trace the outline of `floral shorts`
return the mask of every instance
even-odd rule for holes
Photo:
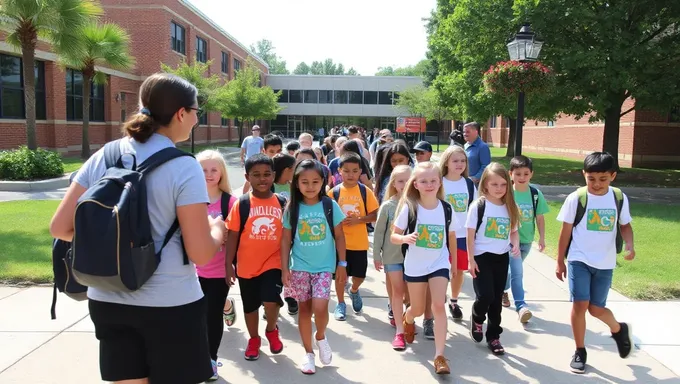
[[[328,272],[312,273],[300,271],[291,271],[290,282],[290,291],[291,297],[295,298],[298,302],[303,302],[313,298],[320,299],[329,300],[330,296],[332,281],[332,273]]]

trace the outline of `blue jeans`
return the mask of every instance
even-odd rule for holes
[[[613,276],[613,269],[606,270],[594,268],[580,261],[568,261],[568,275],[571,301],[586,301],[595,306],[603,308],[606,307],[606,303]]]
[[[511,289],[516,311],[518,311],[527,305],[524,299],[523,276],[523,262],[530,252],[532,245],[531,243],[520,243],[520,249],[521,257],[510,256],[509,264],[508,277],[506,283],[505,290]]]

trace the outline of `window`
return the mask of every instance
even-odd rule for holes
[[[547,126],[551,127],[555,126],[555,122],[551,120],[550,120],[548,121],[547,122]]]
[[[22,59],[18,57],[0,54],[0,118],[17,118],[21,119],[25,118],[23,82]],[[44,62],[40,61],[35,61],[35,90],[36,118],[40,120],[46,119],[45,83],[44,74]]]
[[[321,104],[332,104],[333,102],[333,91],[327,90],[320,90],[319,93],[319,99],[318,103]]]
[[[199,125],[207,125],[208,123],[208,114],[207,112],[203,112],[199,117]]]
[[[229,119],[227,118],[222,117],[221,120],[221,126],[226,127],[230,126],[229,125]]]
[[[302,103],[302,91],[300,90],[290,90],[289,93],[289,103]]]
[[[497,116],[492,116],[490,119],[489,128],[496,128],[497,124]]]
[[[171,49],[179,53],[185,54],[185,28],[174,22],[171,22]]]
[[[318,103],[319,93],[319,91],[315,90],[307,90],[305,91],[304,92],[304,103]]]
[[[67,68],[66,75],[66,88],[67,120],[74,121],[82,120],[83,116],[82,104],[83,94],[83,77],[81,72]],[[105,121],[104,106],[104,86],[90,83],[90,108],[89,115],[90,121]]]
[[[363,94],[364,100],[364,104],[370,105],[374,105],[377,104],[378,98],[378,92],[376,91],[364,91],[364,96]]]
[[[363,92],[361,91],[349,91],[349,103],[352,104],[363,104]]]
[[[241,63],[238,59],[234,58],[233,61],[233,69],[235,73],[240,70]]]
[[[347,104],[348,102],[348,91],[334,91],[334,104]]]
[[[221,69],[222,73],[228,74],[228,53],[224,52],[221,52],[221,56],[222,60],[221,65]]]
[[[391,105],[392,103],[393,96],[393,92],[384,91],[380,91],[378,95],[378,100],[379,104],[384,105]]]
[[[199,37],[197,37],[196,40],[196,60],[203,63],[206,63],[208,55],[207,54],[207,41]]]
[[[281,90],[281,94],[279,97],[278,102],[281,103],[288,103],[289,101],[289,91],[287,90]],[[275,93],[279,91],[278,90],[274,90]]]

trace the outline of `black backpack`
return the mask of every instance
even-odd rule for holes
[[[451,205],[447,202],[443,200],[440,200],[444,211],[445,221],[445,235],[446,243],[445,241],[447,252],[449,249],[449,228],[451,224],[453,215],[453,209]],[[412,216],[409,209],[408,224],[407,228],[403,234],[409,234],[413,233],[416,229],[417,219],[417,215]],[[405,257],[410,244],[401,244],[402,255]]]
[[[239,234],[236,247],[237,251],[234,257],[234,262],[236,265],[236,260],[238,252],[238,244],[240,243],[240,239],[243,234],[244,229],[250,213],[250,193],[248,192],[239,197],[238,202],[239,215],[240,221]],[[282,211],[285,209],[286,203],[286,199],[278,194],[274,193],[281,207]]]
[[[133,158],[132,169],[125,169],[121,159],[120,140],[105,144],[104,153],[107,169],[103,177],[93,185],[79,198],[74,217],[74,232],[71,258],[69,265],[73,276],[81,285],[113,291],[128,292],[138,290],[153,274],[160,263],[162,250],[180,227],[177,217],[166,234],[159,252],[155,252],[147,203],[147,188],[144,177],[155,170],[159,166],[175,158],[192,155],[172,146],[158,151],[137,167],[135,155],[127,154]],[[183,252],[184,264],[190,264],[187,255]]]
[[[335,235],[333,223],[333,201],[330,197],[322,196],[321,203],[322,201],[322,206],[326,220],[330,229],[330,233],[334,242],[335,240]],[[298,219],[299,215],[290,215],[291,237],[291,252],[297,231]]]

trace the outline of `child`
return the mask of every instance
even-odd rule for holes
[[[290,197],[290,182],[293,175],[293,171],[296,161],[295,157],[287,154],[279,153],[272,158],[275,176],[273,187],[273,191],[288,200]]]
[[[357,314],[361,312],[364,303],[358,290],[366,277],[367,268],[368,248],[369,244],[368,239],[367,223],[375,221],[379,207],[377,201],[372,193],[367,193],[367,187],[359,182],[362,160],[357,153],[348,152],[343,154],[339,161],[339,167],[344,181],[332,189],[328,193],[339,205],[346,216],[342,223],[342,227],[346,241],[347,276],[352,276],[352,283],[348,290],[349,295],[352,302],[352,309]],[[336,280],[335,285],[338,303],[334,311],[334,319],[341,321],[346,320],[346,305],[344,301],[344,283]]]
[[[492,162],[484,171],[480,181],[479,198],[473,202],[469,208],[466,224],[467,232],[467,248],[469,256],[469,271],[473,279],[473,285],[476,296],[472,310],[470,324],[470,335],[475,342],[481,342],[484,335],[482,331],[483,323],[488,315],[486,335],[487,345],[494,355],[503,355],[505,351],[500,342],[502,305],[501,300],[508,273],[509,257],[508,250],[515,257],[520,257],[518,228],[520,219],[518,208],[514,200],[508,173],[501,163]]]
[[[391,242],[405,247],[404,278],[408,287],[411,304],[404,314],[403,324],[405,341],[410,344],[415,340],[415,318],[424,314],[426,303],[426,291],[431,292],[434,321],[434,334],[435,346],[434,369],[437,374],[449,374],[450,370],[444,352],[447,334],[447,322],[445,306],[447,287],[450,275],[455,275],[456,270],[450,268],[449,255],[456,254],[456,219],[449,204],[444,199],[440,168],[434,163],[429,162],[417,164],[407,183],[397,209],[397,215],[391,236]]]
[[[521,258],[510,258],[509,275],[505,287],[502,303],[504,307],[510,307],[507,290],[511,288],[515,306],[519,321],[524,324],[528,322],[533,315],[524,300],[523,275],[523,263],[531,249],[535,234],[535,223],[538,228],[539,236],[539,251],[543,251],[545,247],[545,224],[544,215],[549,209],[542,192],[529,184],[533,174],[532,160],[525,156],[516,156],[510,160],[510,176],[513,182],[514,198],[519,208],[521,224],[519,231]]]
[[[415,154],[416,160],[418,163],[430,161],[432,156],[433,150],[432,146],[429,142],[425,141],[420,141],[413,147],[413,151]]]
[[[463,317],[462,309],[458,304],[458,300],[464,281],[465,272],[468,268],[468,255],[466,241],[467,231],[464,227],[470,205],[477,197],[477,190],[473,182],[468,176],[468,168],[466,151],[461,147],[453,146],[447,148],[442,155],[439,164],[442,171],[444,192],[446,200],[452,207],[458,224],[456,228],[457,242],[457,254],[452,256],[451,265],[456,268],[457,272],[451,281],[451,295],[448,306],[453,321],[461,321]]]
[[[234,205],[227,219],[228,239],[226,245],[226,261],[225,266],[228,285],[233,285],[238,277],[246,325],[250,336],[245,353],[246,360],[258,360],[261,341],[258,330],[258,309],[263,304],[267,320],[265,335],[269,342],[271,354],[279,354],[283,349],[277,324],[279,309],[283,304],[280,296],[282,287],[280,250],[282,231],[282,210],[285,205],[285,199],[271,192],[274,176],[273,161],[263,154],[258,154],[246,160],[245,166],[246,178],[253,187],[252,191],[241,196]],[[237,277],[233,263],[237,259],[236,269]]]
[[[409,165],[413,164],[413,160],[410,155],[408,147],[399,143],[395,143],[389,147],[382,161],[380,170],[376,176],[376,196],[381,203],[392,171],[396,166],[404,164]]]
[[[313,142],[313,136],[309,133],[306,132],[301,134],[300,135],[298,139],[300,147],[301,148],[312,148]]]
[[[613,156],[606,152],[593,152],[585,158],[583,170],[586,186],[579,189],[568,196],[556,219],[563,222],[559,242],[556,275],[561,282],[568,272],[564,258],[568,258],[569,287],[573,303],[571,315],[571,321],[576,347],[570,366],[573,372],[584,373],[587,356],[584,342],[586,327],[585,317],[586,311],[609,326],[621,358],[626,358],[632,353],[632,327],[626,323],[619,323],[610,310],[606,308],[606,302],[616,262],[617,253],[622,251],[624,240],[626,253],[624,259],[629,261],[635,258],[635,253],[628,198],[617,188],[611,187],[610,183],[616,178],[616,166]]]
[[[304,160],[296,166],[291,189],[291,199],[284,214],[284,228],[281,249],[282,273],[284,285],[290,288],[292,295],[299,303],[298,325],[305,352],[300,368],[304,374],[315,374],[315,357],[312,345],[312,314],[316,325],[315,341],[318,348],[321,364],[328,365],[332,360],[332,352],[325,333],[328,322],[328,306],[330,295],[332,278],[334,273],[337,281],[343,284],[346,280],[345,240],[341,225],[345,217],[337,203],[325,195],[323,170],[320,163],[314,160]]]
[[[380,207],[374,232],[373,253],[374,265],[377,271],[384,269],[386,276],[386,283],[390,300],[388,311],[393,314],[390,320],[397,330],[392,343],[393,349],[399,351],[405,350],[405,344],[403,322],[403,308],[405,289],[403,274],[404,270],[404,257],[400,246],[393,244],[389,238],[396,214],[397,205],[407,182],[411,175],[411,168],[406,165],[398,165],[392,172],[385,196],[385,200]]]
[[[292,156],[294,155],[296,151],[300,149],[300,147],[301,147],[299,142],[295,140],[294,140],[287,143],[285,148],[287,153]]]
[[[325,165],[326,165],[326,162],[323,153],[322,149],[319,147],[316,147],[312,148],[316,156],[318,161]]]
[[[370,179],[371,176],[367,161],[361,157],[360,152],[360,146],[358,142],[354,140],[347,140],[349,141],[344,141],[341,148],[340,157],[334,159],[329,165],[329,169],[331,173],[331,178],[329,182],[330,187],[336,186],[342,183],[342,173],[340,170],[340,158],[345,154],[350,153],[354,153],[360,156],[361,161],[361,174],[359,181],[369,189],[373,188]]]
[[[280,153],[283,145],[282,140],[278,135],[273,134],[269,134],[265,136],[264,141],[263,152],[267,157],[272,158],[276,155]],[[246,180],[243,186],[242,191],[245,193],[250,191],[251,187],[250,183]]]
[[[321,164],[323,169],[324,175],[326,182],[327,182],[330,172],[329,168],[321,161],[319,159],[318,155],[315,150],[319,148],[318,147],[313,150],[310,148],[305,148],[298,150],[295,154],[296,164],[306,159],[315,160],[319,161]],[[327,184],[324,188],[328,188]]]
[[[221,247],[215,256],[206,264],[202,266],[196,266],[200,284],[206,301],[208,337],[213,374],[209,381],[216,381],[219,377],[217,371],[217,354],[221,341],[225,323],[230,326],[236,321],[235,303],[232,298],[227,299],[229,288],[225,279],[225,248]],[[231,194],[231,188],[229,183],[225,160],[219,152],[212,150],[205,150],[196,155],[196,157],[203,169],[210,201],[208,208],[209,215],[216,218],[227,217],[229,210],[236,200]]]

